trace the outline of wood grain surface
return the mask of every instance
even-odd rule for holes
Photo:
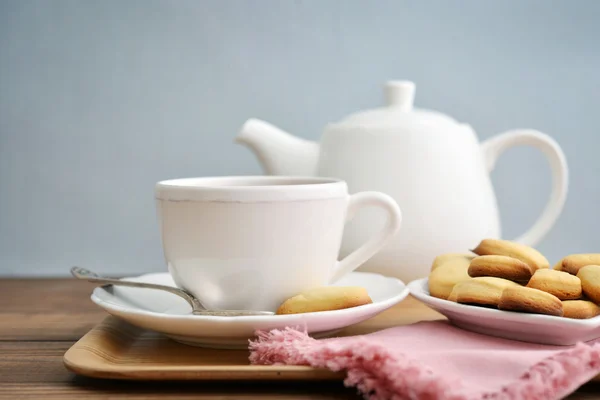
[[[335,373],[327,369],[317,369],[305,366],[265,366],[249,365],[249,350],[217,350],[183,345],[157,333],[130,325],[110,315],[77,342],[65,355],[65,365],[72,371],[81,375],[99,378],[150,380],[304,380],[312,381],[321,380],[343,380],[345,375],[342,371]],[[390,309],[366,321],[348,327],[335,334],[339,336],[351,336],[370,333],[394,326],[405,325],[424,320],[444,319],[442,315],[430,309],[412,298],[408,298],[400,305]]]
[[[93,285],[71,279],[0,279],[0,399],[125,399],[155,399],[160,398],[209,399],[356,399],[360,398],[354,388],[344,388],[342,381],[258,382],[207,381],[199,382],[146,382],[88,378],[75,375],[63,366],[63,356],[70,347],[96,325],[106,318],[107,314],[88,299]],[[385,326],[385,318],[402,314],[404,318],[433,319],[442,317],[411,298],[373,319],[352,328],[355,333],[367,332]],[[581,388],[568,399],[600,399],[600,385],[591,382]]]

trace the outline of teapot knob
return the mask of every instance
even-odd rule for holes
[[[404,112],[410,112],[413,108],[415,93],[415,84],[410,81],[388,81],[385,85],[385,99],[388,106],[396,108]]]

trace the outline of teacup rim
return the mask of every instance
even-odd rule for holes
[[[162,180],[155,184],[155,196],[157,200],[176,201],[203,201],[226,202],[260,202],[314,200],[342,197],[348,196],[346,183],[343,179],[317,176],[284,176],[252,175],[246,176],[241,175],[237,176],[207,176],[178,178]]]

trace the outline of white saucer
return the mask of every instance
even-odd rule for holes
[[[462,304],[434,297],[429,294],[427,278],[411,281],[408,286],[411,294],[420,301],[447,317],[450,322],[456,326],[471,331],[492,336],[541,344],[558,345],[572,345],[582,341],[589,341],[600,337],[600,316],[588,319],[573,319],[546,315],[515,312]]]
[[[134,325],[162,333],[175,340],[186,344],[216,348],[248,348],[248,339],[253,337],[256,330],[280,329],[289,326],[305,330],[314,337],[329,336],[342,329],[370,318],[378,314],[403,300],[410,293],[405,284],[397,279],[372,273],[352,272],[338,281],[335,286],[362,286],[367,290],[374,303],[352,308],[332,311],[286,315],[229,317],[202,316],[190,314],[191,308],[186,301],[171,293],[155,290],[113,286],[106,289],[98,287],[93,291],[91,299],[109,313]],[[176,286],[168,273],[154,273],[131,278],[123,278],[127,280]]]

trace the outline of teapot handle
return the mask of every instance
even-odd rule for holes
[[[482,142],[481,146],[483,151],[488,172],[493,170],[497,160],[502,153],[510,147],[524,145],[535,147],[542,151],[548,160],[552,173],[552,188],[550,199],[542,213],[532,227],[513,241],[534,247],[544,237],[555,223],[563,208],[568,190],[568,167],[563,151],[554,139],[541,132],[527,129],[520,129],[507,131]]]

